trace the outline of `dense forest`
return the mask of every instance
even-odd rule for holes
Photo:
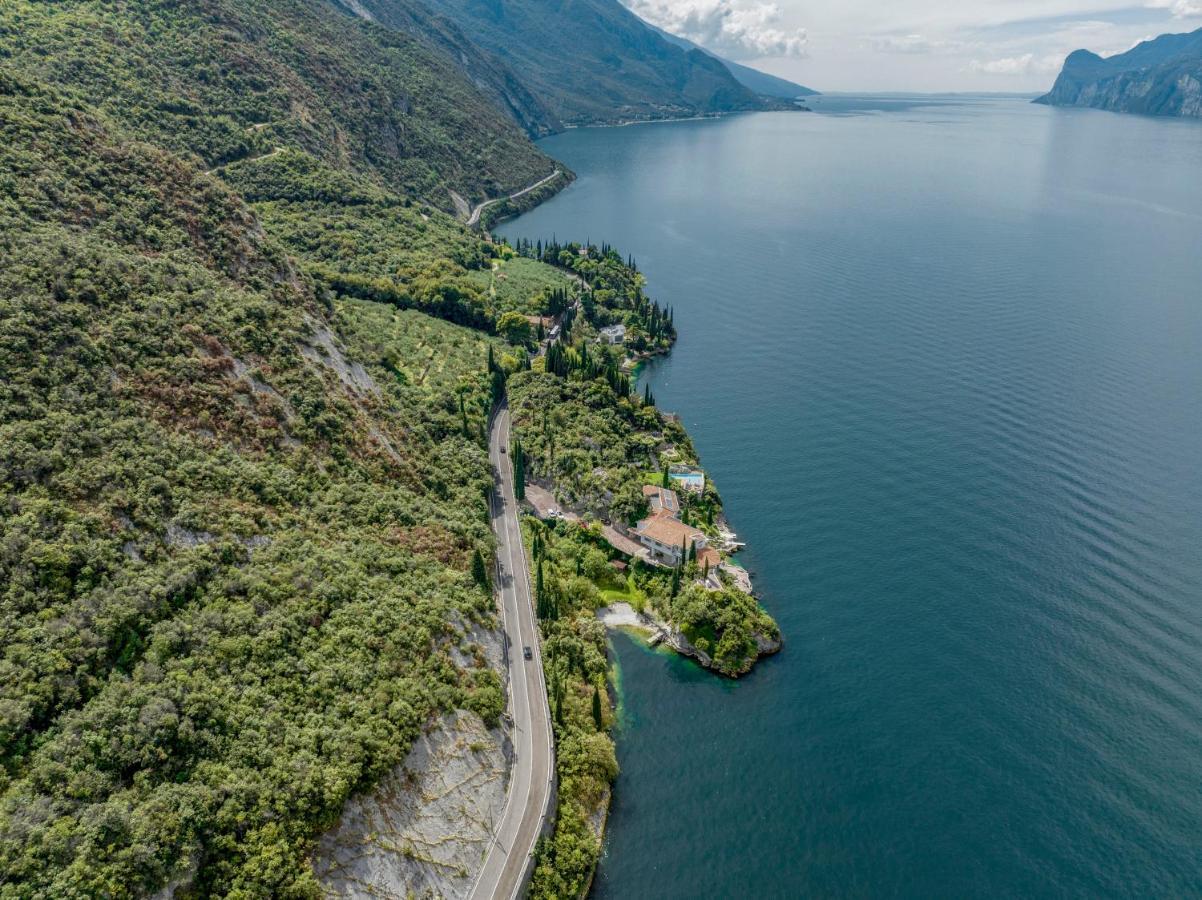
[[[453,666],[447,648],[463,639],[452,622],[492,616],[492,600],[470,574],[473,553],[490,548],[483,491],[489,480],[480,440],[463,436],[456,389],[482,422],[487,394],[486,338],[474,338],[442,383],[420,384],[413,377],[379,376],[349,361],[327,322],[345,316],[258,226],[250,209],[223,184],[162,151],[125,140],[111,126],[48,89],[0,72],[2,184],[0,263],[0,483],[3,489],[0,745],[4,765],[0,814],[0,883],[15,896],[137,896],[191,869],[203,894],[310,893],[305,855],[312,835],[336,818],[346,797],[394,764],[432,712],[466,706],[495,719],[503,701],[496,673]],[[399,327],[395,341],[406,355],[416,349]]]

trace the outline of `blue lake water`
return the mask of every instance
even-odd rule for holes
[[[603,898],[862,896],[945,897],[1202,896],[1202,124],[1037,107],[1020,101],[962,97],[903,102],[837,97],[831,113],[777,114],[563,133],[542,145],[581,176],[561,196],[498,230],[509,236],[606,239],[637,258],[654,297],[675,307],[680,339],[672,355],[645,373],[660,406],[680,412],[748,550],[741,558],[787,638],[784,652],[735,684],[617,636],[626,715],[610,832],[593,895]]]

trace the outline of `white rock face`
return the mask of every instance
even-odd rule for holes
[[[389,773],[370,794],[350,798],[336,827],[320,839],[312,857],[313,868],[326,896],[359,900],[406,900],[413,898],[467,898],[505,805],[513,758],[508,711],[497,728],[488,729],[477,714],[462,710],[442,716],[411,748],[404,762]],[[488,665],[506,680],[502,632],[458,619],[453,623],[466,642],[482,649]],[[470,655],[452,647],[456,664],[466,668],[475,664]]]
[[[504,729],[487,729],[475,713],[460,711],[441,718],[436,727],[416,741],[404,763],[389,774],[372,794],[353,798],[347,805],[339,825],[321,839],[313,855],[313,868],[328,897],[375,899],[386,898],[465,898],[470,890],[504,806],[510,769],[511,746]]]

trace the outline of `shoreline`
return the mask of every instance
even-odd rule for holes
[[[814,94],[796,98],[792,100],[780,98],[783,106],[779,108],[729,110],[683,116],[669,116],[580,124],[565,124],[562,130],[538,138],[537,143],[559,134],[570,131],[597,128],[624,128],[630,126],[716,120],[751,114],[781,112],[787,113],[800,112],[813,112],[804,102],[810,97],[823,96],[823,94]],[[793,104],[792,109],[787,104]]]
[[[554,475],[544,475],[545,487],[540,487],[531,472],[531,484],[544,492],[543,512],[538,505],[526,500],[538,519],[562,519],[586,527],[591,521],[612,535],[603,539],[630,565],[648,565],[654,570],[675,569],[672,600],[680,589],[698,588],[710,595],[724,595],[727,609],[732,605],[731,594],[747,596],[759,613],[759,627],[748,627],[744,654],[735,663],[727,653],[716,653],[726,659],[716,663],[714,651],[719,647],[715,633],[694,627],[692,639],[665,617],[645,617],[656,643],[661,642],[723,677],[738,678],[750,671],[761,658],[781,652],[784,641],[775,622],[760,604],[749,572],[732,558],[745,547],[731,527],[723,509],[721,499],[705,471],[689,433],[678,414],[664,410],[651,399],[651,405],[662,423],[671,423],[683,434],[684,457],[677,456],[674,444],[650,464],[666,472],[684,469],[683,474],[696,473],[702,480],[700,489],[687,483],[673,484],[671,492],[684,496],[683,510],[668,517],[700,533],[695,552],[704,551],[716,557],[713,561],[707,559],[703,570],[686,555],[672,567],[649,554],[646,543],[630,533],[629,521],[616,520],[611,509],[556,502],[559,485]],[[630,380],[631,396],[638,397],[637,382],[644,366],[654,359],[669,357],[680,337],[673,326],[670,337],[665,344],[637,350],[621,343],[621,370]],[[688,509],[693,495],[716,513],[708,521],[709,534],[702,529],[700,519],[689,523]],[[553,261],[547,264],[574,277],[585,291],[596,288],[572,268]],[[542,359],[560,339],[546,339],[538,349]],[[635,267],[640,292],[645,281]],[[648,519],[659,515],[647,508]],[[570,242],[563,247],[577,247]]]
[[[557,816],[543,853],[550,853],[550,868],[558,872],[556,848],[566,846],[565,871],[583,876],[583,897],[588,895],[601,860],[618,769],[613,729],[616,710],[613,691],[599,704],[598,680],[614,681],[619,662],[611,637],[614,628],[641,634],[651,647],[663,646],[719,676],[733,680],[748,674],[763,658],[783,650],[780,628],[755,597],[748,572],[730,558],[743,547],[729,526],[722,503],[679,416],[660,409],[648,393],[641,400],[636,382],[650,359],[669,356],[678,338],[671,310],[661,308],[644,293],[645,279],[630,258],[625,263],[613,248],[553,241],[553,245],[540,240],[534,258],[571,277],[587,293],[608,290],[623,299],[586,319],[580,298],[573,305],[588,330],[565,342],[563,333],[537,342],[528,380],[506,385],[520,451],[509,460],[521,470],[520,504],[533,509],[531,549],[527,574],[535,579],[536,616],[545,685],[553,709],[557,775],[562,741],[603,733],[614,767],[607,774],[580,775],[585,785],[593,777],[596,793],[580,790],[575,779],[563,776],[567,790],[556,797]],[[579,401],[566,386],[597,382],[610,389],[583,410],[605,407],[625,423],[609,434],[618,447],[639,436],[653,441],[636,463],[628,451],[613,459],[595,454],[586,468],[598,482],[568,484],[552,464],[556,451],[567,453],[576,434],[580,452],[593,453],[588,430],[564,433],[556,445],[543,409],[539,431],[537,405],[524,412],[521,385],[537,401],[539,378],[564,383],[549,396],[567,409]],[[587,575],[595,599],[561,619],[559,578],[572,570],[556,548],[558,541],[583,541],[601,560]],[[591,718],[581,709],[590,687],[583,669],[578,680],[556,652],[565,638],[595,640],[602,670],[593,672]],[[690,541],[676,547],[675,561],[652,536],[655,523],[681,531]],[[660,481],[660,471],[666,485],[674,472],[669,506],[651,504],[647,491]],[[607,340],[602,326],[615,321],[636,329],[638,340]],[[616,506],[605,485],[633,491],[642,504]],[[562,189],[557,179],[550,190],[533,190],[523,198],[532,209]],[[602,606],[604,589],[613,589],[645,610],[621,601]],[[500,239],[519,254],[530,255],[530,239]],[[592,346],[610,368],[589,363]],[[510,211],[504,201],[488,209],[502,215]],[[636,535],[628,528],[636,516],[644,518]],[[576,556],[575,578],[582,580],[581,556]],[[582,844],[572,822],[591,837]],[[534,896],[550,896],[536,886]]]

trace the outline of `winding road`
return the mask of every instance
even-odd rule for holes
[[[469,227],[473,227],[478,224],[482,213],[488,207],[507,200],[515,200],[528,193],[548,183],[562,174],[562,170],[557,167],[552,174],[508,196],[486,201],[476,206],[472,211],[466,222]]]
[[[515,756],[506,803],[482,868],[469,896],[473,900],[511,900],[520,894],[531,865],[534,846],[546,822],[553,793],[554,759],[552,732],[528,570],[520,532],[519,507],[514,493],[513,476],[508,454],[510,419],[508,408],[503,404],[493,419],[489,439],[489,452],[497,487],[492,496],[491,521],[497,540],[497,586],[501,597],[508,652],[509,682]],[[524,660],[523,647],[532,648],[532,660]]]

